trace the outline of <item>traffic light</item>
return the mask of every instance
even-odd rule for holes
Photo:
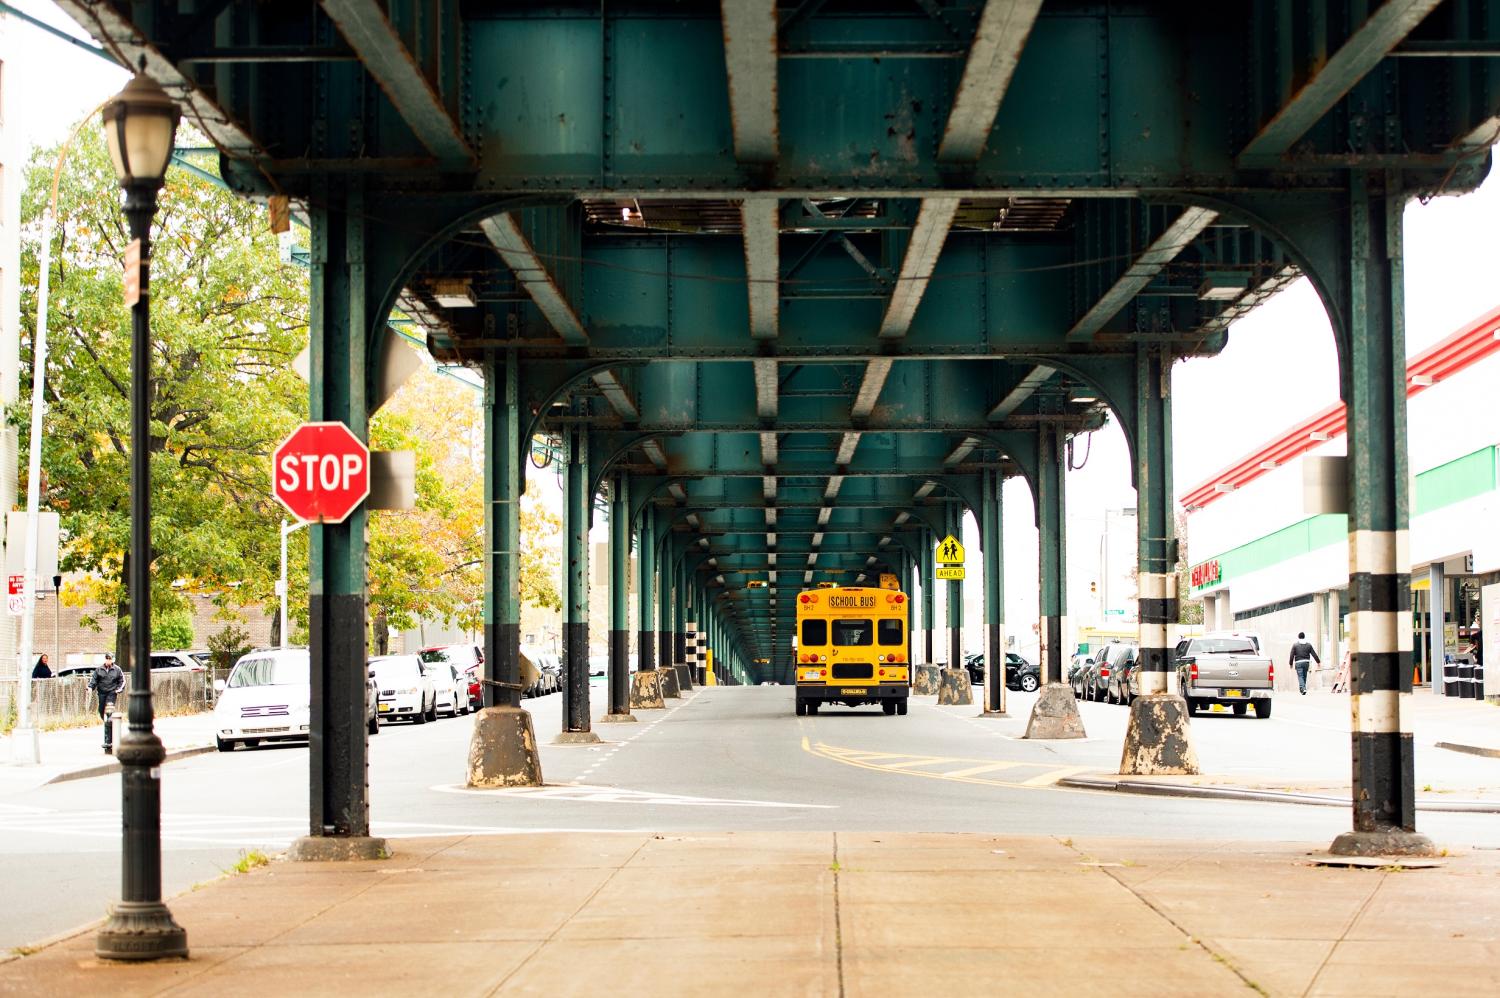
[[[1097,582],[1090,582],[1090,589],[1091,595],[1097,595]]]

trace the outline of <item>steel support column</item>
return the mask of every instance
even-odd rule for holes
[[[1036,501],[1039,538],[1039,627],[1041,646],[1040,672],[1043,685],[1058,684],[1065,680],[1064,651],[1067,607],[1066,590],[1066,560],[1065,433],[1054,426],[1043,426],[1038,433],[1040,462]]]
[[[490,788],[542,785],[543,775],[530,712],[521,708],[520,632],[519,505],[521,490],[521,423],[523,416],[519,403],[519,363],[514,350],[489,356],[486,373],[484,403],[486,458],[484,465],[485,526],[484,657],[483,709],[473,724],[467,763],[467,786]]]
[[[614,476],[611,485],[609,520],[610,590],[610,611],[608,685],[608,714],[615,717],[630,717],[629,694],[630,690],[628,596],[629,562],[631,536],[627,478],[621,473]]]
[[[563,569],[563,644],[566,680],[566,693],[563,704],[563,735],[591,733],[588,649],[589,614],[588,589],[589,533],[592,508],[587,455],[587,429],[581,425],[572,425],[565,432],[566,463],[564,469],[566,504],[564,512],[564,532],[566,540],[566,560]]]
[[[1140,695],[1132,702],[1119,772],[1130,775],[1190,774],[1199,772],[1186,703],[1181,695],[1169,692],[1168,674],[1179,613],[1175,513],[1172,491],[1171,354],[1161,347],[1138,347],[1135,360],[1135,469],[1137,488],[1137,579],[1139,631],[1135,687]]]
[[[1342,363],[1348,429],[1349,551],[1353,829],[1337,837],[1331,847],[1336,854],[1431,854],[1434,844],[1415,830],[1413,738],[1404,718],[1411,693],[1412,663],[1408,481],[1402,240],[1403,200],[1377,187],[1382,177],[1352,176],[1347,235],[1350,298],[1345,309],[1349,342]]]
[[[660,625],[658,636],[659,652],[658,663],[663,670],[670,672],[672,664],[674,618],[673,613],[673,595],[674,585],[671,567],[676,559],[669,527],[660,531],[663,535],[658,552],[659,556],[656,565],[658,590],[656,594],[659,609]]]
[[[1138,551],[1137,568],[1140,692],[1145,695],[1166,693],[1175,625],[1179,617],[1176,568],[1177,550],[1172,485],[1170,370],[1171,358],[1159,349],[1142,348],[1137,351],[1136,446]]]
[[[649,505],[640,512],[639,520],[637,549],[638,569],[638,672],[650,672],[655,670],[656,638],[655,618],[657,613],[656,598],[656,543],[654,511]]]
[[[936,542],[931,531],[924,528],[920,533],[922,548],[920,574],[922,593],[921,621],[923,632],[922,636],[924,649],[923,664],[934,665],[935,548]]]
[[[521,697],[519,657],[520,635],[519,523],[520,469],[520,412],[518,406],[518,362],[514,350],[492,364],[485,386],[485,430],[488,450],[485,471],[487,556],[486,561],[484,621],[485,682],[483,694],[485,706],[519,706]]]
[[[1086,734],[1071,687],[1064,685],[1067,650],[1065,645],[1067,613],[1066,588],[1066,430],[1055,424],[1043,424],[1038,431],[1038,464],[1034,498],[1039,538],[1039,633],[1041,644],[1040,693],[1029,718],[1025,737],[1031,739],[1062,739],[1083,738]]]
[[[293,845],[293,858],[326,859],[342,847],[365,859],[382,854],[385,842],[369,837],[366,711],[366,509],[361,505],[341,524],[313,525],[309,531],[310,716],[309,757],[310,828],[308,837]],[[327,187],[312,205],[310,324],[310,420],[344,422],[360,439],[368,439],[366,348],[372,293],[366,282],[366,211],[361,190]]]
[[[985,655],[986,659],[984,713],[1002,715],[1006,712],[1003,567],[1002,498],[1003,477],[998,470],[986,470],[982,476],[983,499],[980,511],[981,540],[983,563],[983,587],[985,630]]]
[[[948,634],[948,668],[955,669],[964,669],[962,636],[963,620],[963,580],[948,580],[945,600]],[[961,540],[963,532],[963,505],[951,500],[945,507],[945,525],[947,533]]]

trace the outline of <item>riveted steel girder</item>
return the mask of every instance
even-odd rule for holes
[[[413,133],[445,168],[463,170],[476,166],[475,157],[445,97],[433,83],[397,31],[383,5],[372,0],[319,0],[322,7]],[[447,42],[457,50],[456,25],[449,25]],[[429,16],[443,18],[446,5],[436,5]]]

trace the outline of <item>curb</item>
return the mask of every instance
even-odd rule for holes
[[[1491,748],[1440,741],[1435,743],[1435,747],[1461,753],[1484,757],[1500,759],[1500,749]]]
[[[48,785],[109,775],[119,772],[122,768],[118,760],[103,764],[60,774],[47,781],[44,785]],[[211,746],[200,746],[168,752],[162,763],[172,762],[215,751],[217,747]]]
[[[1089,777],[1067,777],[1057,780],[1055,785],[1068,788],[1191,799],[1236,800],[1320,806],[1349,807],[1351,802],[1346,798],[1288,792],[1224,787],[1212,787],[1102,779]],[[1500,813],[1500,802],[1468,801],[1437,802],[1420,800],[1415,804],[1418,810],[1433,812],[1480,813]]]

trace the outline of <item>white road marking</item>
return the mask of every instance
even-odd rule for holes
[[[458,785],[440,785],[429,788],[440,792],[479,795],[493,798],[533,800],[559,800],[572,802],[675,806],[822,809],[834,809],[837,805],[832,805],[699,797],[579,784],[503,789],[474,789]]]

